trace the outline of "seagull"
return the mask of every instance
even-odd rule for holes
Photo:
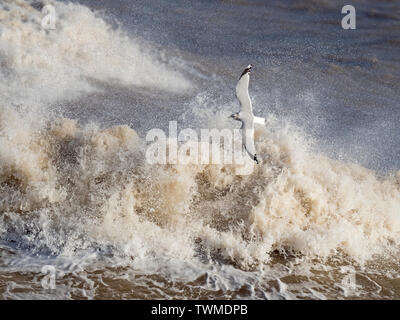
[[[258,124],[265,125],[265,119],[260,117],[254,117],[252,109],[252,105],[248,91],[249,82],[250,76],[250,72],[252,68],[252,63],[245,68],[240,77],[238,83],[236,87],[236,96],[240,103],[241,107],[239,112],[233,114],[229,117],[242,122],[241,131],[242,129],[242,143],[247,152],[254,161],[258,164],[259,162],[257,158],[256,151],[254,143],[254,124]]]

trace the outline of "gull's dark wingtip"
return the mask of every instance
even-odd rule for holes
[[[259,159],[258,161],[257,157],[255,153],[253,160],[258,164],[259,164]]]
[[[250,72],[252,68],[252,64],[249,64],[244,70],[241,75],[239,79],[240,80],[242,76],[248,73],[250,73]]]

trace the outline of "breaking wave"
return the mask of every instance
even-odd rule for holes
[[[115,82],[119,84],[177,92],[191,89],[190,82],[163,62],[158,59],[154,49],[142,41],[128,37],[122,30],[113,28],[98,15],[86,7],[78,4],[49,1],[45,3],[53,4],[56,8],[56,29],[50,32],[41,27],[41,21],[44,16],[40,10],[44,4],[33,6],[28,1],[6,1],[0,2],[0,47],[1,75],[3,79],[0,84],[1,94],[14,101],[29,99],[30,101],[45,102],[54,101],[58,99],[75,97],[82,93],[99,90],[94,81]]]
[[[345,164],[308,151],[307,146],[287,132],[271,133],[267,129],[257,132],[257,147],[263,161],[250,176],[235,176],[234,165],[148,165],[144,160],[144,144],[135,131],[127,126],[118,126],[102,130],[93,125],[81,127],[73,120],[61,119],[48,123],[38,130],[16,112],[8,109],[0,117],[1,203],[3,239],[15,234],[10,232],[17,221],[28,223],[17,234],[27,246],[50,249],[54,254],[71,254],[94,243],[113,246],[134,257],[152,254],[187,259],[194,257],[203,249],[209,254],[216,249],[220,256],[244,267],[267,262],[273,250],[297,252],[312,257],[328,257],[340,251],[359,261],[370,259],[373,255],[395,250],[399,244],[400,228],[400,199],[398,177],[379,178],[372,171],[351,163]]]

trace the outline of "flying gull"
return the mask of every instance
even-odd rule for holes
[[[230,115],[235,120],[242,121],[241,131],[242,129],[242,141],[243,145],[247,152],[254,161],[258,164],[259,162],[257,158],[256,151],[254,143],[254,124],[258,124],[265,125],[265,119],[260,117],[254,117],[252,109],[252,105],[248,91],[249,82],[252,65],[250,63],[242,73],[239,79],[239,81],[236,87],[236,96],[240,103],[241,107],[240,112]]]

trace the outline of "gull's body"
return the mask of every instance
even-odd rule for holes
[[[255,117],[253,114],[251,100],[248,91],[249,82],[252,65],[249,65],[242,73],[239,79],[239,81],[236,87],[236,96],[240,103],[241,107],[239,112],[235,114],[231,115],[232,118],[242,122],[242,142],[245,149],[252,159],[258,163],[254,141],[254,124],[258,124],[265,125],[265,118]]]

